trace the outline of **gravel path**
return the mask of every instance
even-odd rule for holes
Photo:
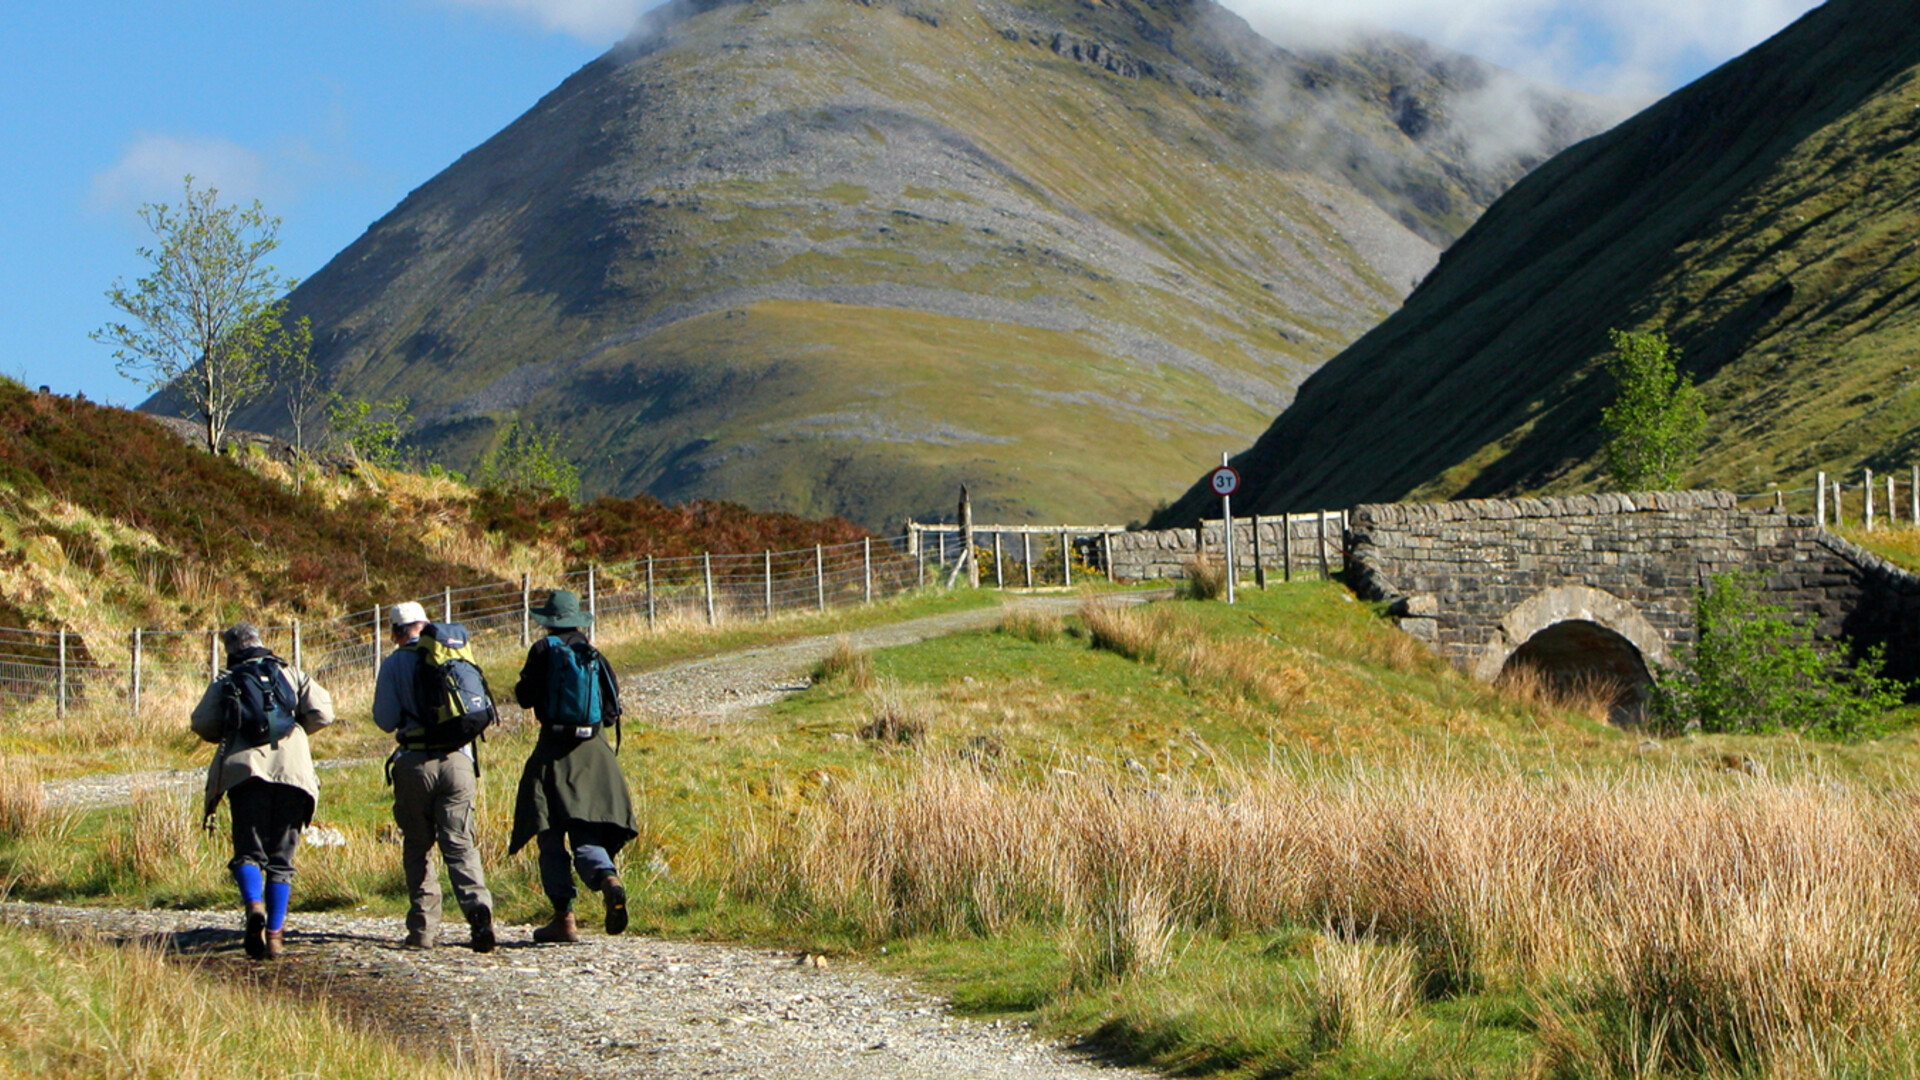
[[[902,981],[850,966],[797,962],[797,957],[741,948],[592,934],[575,946],[533,946],[529,927],[502,927],[500,950],[482,957],[458,943],[423,952],[400,949],[401,920],[298,913],[289,918],[287,958],[258,966],[241,957],[237,914],[226,912],[126,911],[0,903],[0,919],[58,933],[157,943],[224,973],[260,979],[271,987],[319,994],[362,1019],[417,1040],[425,1029],[469,1060],[496,1061],[509,1076],[603,1078],[739,1077],[772,1080],[830,1077],[840,1080],[1082,1080],[1148,1075],[1106,1066],[1031,1036],[1021,1024],[956,1020],[942,1002],[917,992]]]

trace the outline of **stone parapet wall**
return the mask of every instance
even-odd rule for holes
[[[1848,635],[1859,644],[1888,644],[1890,671],[1908,678],[1920,673],[1913,645],[1920,642],[1920,579],[1819,528],[1811,517],[1740,510],[1733,495],[1723,492],[1666,492],[1642,494],[1358,506],[1353,512],[1346,544],[1355,567],[1349,579],[1367,598],[1391,601],[1403,627],[1463,669],[1473,671],[1490,655],[1519,644],[1503,640],[1503,621],[1524,603],[1560,586],[1585,586],[1627,601],[1673,652],[1693,642],[1695,592],[1714,574],[1732,570],[1755,574],[1766,596],[1813,623],[1822,636]]]
[[[1256,571],[1256,521],[1258,533],[1258,565],[1265,568],[1270,582],[1287,578],[1290,564],[1292,578],[1318,579],[1323,574],[1320,513],[1235,518],[1234,555],[1243,580],[1252,578]],[[1111,535],[1112,576],[1119,582],[1186,578],[1187,564],[1203,553],[1216,564],[1223,558],[1224,539],[1221,521],[1202,522],[1202,528],[1115,533]],[[1328,512],[1325,516],[1325,572],[1330,575],[1343,572],[1345,512]]]

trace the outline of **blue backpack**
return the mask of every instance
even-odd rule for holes
[[[555,634],[547,638],[547,680],[544,712],[549,730],[571,733],[581,740],[590,739],[600,728],[604,719],[602,676],[605,660],[591,645],[584,642],[569,644]]]

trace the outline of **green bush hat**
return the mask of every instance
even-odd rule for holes
[[[542,605],[531,610],[531,614],[540,624],[551,629],[577,629],[591,626],[592,615],[582,610],[578,594],[569,590],[553,590]]]

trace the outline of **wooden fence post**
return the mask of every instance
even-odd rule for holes
[[[863,594],[865,603],[870,605],[874,602],[871,543],[871,536],[863,538]]]
[[[521,590],[522,615],[520,629],[521,646],[525,648],[531,644],[530,633],[530,577],[529,573],[522,573]]]
[[[1837,480],[1832,483],[1833,507],[1833,520],[1836,528],[1844,527],[1844,517],[1842,496],[1843,488],[1841,482]]]
[[[704,595],[707,620],[709,626],[715,625],[717,621],[711,558],[711,552],[703,552],[703,567]]]
[[[373,615],[371,633],[371,663],[370,672],[377,682],[378,671],[381,657],[382,638],[380,633],[381,611],[381,605],[377,605],[372,609]]]
[[[1064,585],[1072,587],[1071,548],[1068,534],[1064,530],[1058,534],[1061,547]]]
[[[1034,585],[1031,540],[1031,533],[1023,528],[1021,535],[1023,548],[1023,562],[1025,585],[1026,589],[1032,589]]]
[[[1827,488],[1826,473],[1822,471],[1817,473],[1816,486],[1816,515],[1818,528],[1825,529],[1827,525]]]
[[[1292,575],[1291,526],[1293,515],[1287,513],[1282,515],[1282,527],[1281,531],[1283,583],[1290,583]]]
[[[587,571],[587,610],[590,625],[597,617],[597,567],[593,564],[589,564]]]
[[[1875,524],[1875,508],[1873,474],[1871,469],[1865,469],[1864,474],[1863,490],[1864,508],[1864,527],[1866,531],[1873,531]]]
[[[451,586],[443,587],[443,622],[453,623],[453,606],[451,594]]]
[[[209,630],[208,635],[208,657],[209,683],[217,678],[219,673],[218,631]]]
[[[293,620],[292,625],[292,656],[293,666],[298,670],[305,672],[303,654],[303,642],[302,625],[299,620]]]
[[[1101,535],[1103,569],[1110,582],[1117,581],[1113,563],[1112,533],[1104,530]]]
[[[1893,473],[1888,473],[1885,478],[1887,489],[1887,522],[1889,529],[1897,525],[1897,493]]]
[[[1327,546],[1327,511],[1321,509],[1319,513],[1318,526],[1318,551],[1322,580],[1327,580],[1331,579]]]
[[[647,623],[650,630],[655,627],[657,615],[655,588],[655,575],[654,558],[650,553],[646,558]]]
[[[1255,583],[1258,588],[1264,591],[1267,587],[1267,577],[1264,562],[1264,553],[1261,535],[1261,516],[1256,513],[1252,518],[1252,543]]]
[[[980,582],[977,561],[975,554],[975,540],[970,495],[967,485],[962,485],[959,510],[962,556],[966,560],[969,585],[971,589],[978,589]]]
[[[815,564],[817,610],[824,613],[827,609],[824,570],[823,546],[816,543]]]
[[[994,533],[994,555],[995,561],[994,572],[996,589],[1004,589],[1004,572],[1003,533],[997,530]]]
[[[67,630],[63,625],[58,634],[58,650],[59,654],[57,702],[57,717],[62,719],[66,718],[68,702],[68,667]]]
[[[137,718],[140,712],[142,691],[141,676],[142,648],[142,636],[140,628],[135,628],[132,633],[130,672],[130,699],[132,715]]]
[[[771,619],[773,612],[773,578],[772,555],[771,550],[765,550],[764,555],[764,591],[763,600],[764,618]]]
[[[924,546],[920,533],[916,530],[911,536],[910,540],[916,562],[916,588],[925,588],[925,572],[926,568]]]

